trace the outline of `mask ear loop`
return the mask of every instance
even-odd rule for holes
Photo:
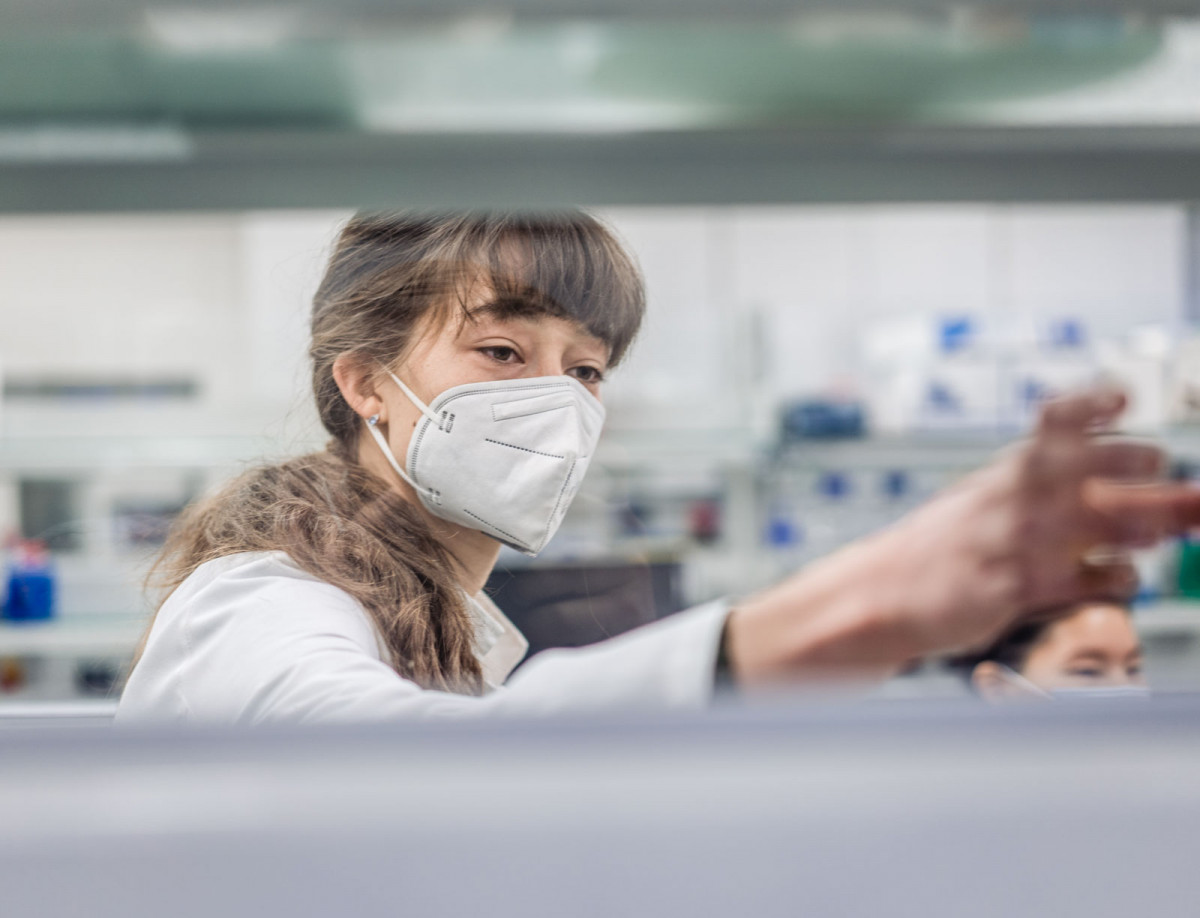
[[[416,407],[420,410],[423,415],[440,428],[442,425],[442,419],[434,412],[421,400],[416,395],[401,379],[385,367],[383,367],[388,374],[412,403]]]
[[[1003,671],[1010,682],[1014,683],[1023,689],[1041,699],[1048,700],[1054,700],[1053,695],[1040,687],[1024,676],[1006,664],[999,663],[997,664]]]
[[[434,497],[436,492],[420,486],[405,472],[396,459],[386,440],[378,429],[379,415],[376,414],[365,420],[369,432],[378,445],[386,459],[397,474],[416,491]]]

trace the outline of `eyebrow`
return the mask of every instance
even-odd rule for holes
[[[1093,648],[1086,648],[1077,651],[1068,656],[1066,663],[1069,664],[1089,662],[1105,663],[1110,657],[1105,651]],[[1127,660],[1143,656],[1144,652],[1142,646],[1137,646],[1124,655],[1122,659]]]
[[[593,333],[572,317],[543,308],[535,301],[522,299],[517,297],[507,297],[493,300],[468,310],[463,310],[464,318],[459,331],[459,335],[469,326],[481,320],[492,319],[498,321],[504,321],[514,319],[533,319],[548,317],[561,319],[576,326],[589,341],[602,351],[601,359],[605,368],[609,367],[612,348],[610,344]]]

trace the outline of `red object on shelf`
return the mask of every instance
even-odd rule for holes
[[[25,668],[19,658],[2,658],[0,662],[0,691],[9,692],[15,691],[23,686],[26,680]]]
[[[720,538],[720,509],[717,501],[708,499],[694,501],[689,508],[689,533],[694,539],[702,544],[710,544]]]

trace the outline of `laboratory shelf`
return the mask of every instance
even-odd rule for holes
[[[597,449],[596,464],[613,468],[652,465],[663,462],[743,467],[766,463],[880,466],[980,465],[1022,436],[1017,433],[972,432],[915,434],[854,439],[800,440],[779,447],[742,429],[616,430],[606,432]],[[0,436],[0,471],[95,471],[107,469],[149,468],[188,469],[243,465],[322,448],[318,440],[283,443],[278,437],[260,436],[97,437],[73,438]],[[1188,428],[1157,434],[1131,434],[1134,438],[1158,441],[1177,458],[1200,459],[1200,430]]]
[[[146,620],[141,617],[88,615],[71,618],[54,619],[46,622],[0,622],[0,656],[54,656],[131,657],[146,627]]]
[[[197,469],[253,463],[263,458],[290,455],[303,449],[286,449],[277,439],[265,436],[121,437],[75,437],[69,438],[8,436],[0,439],[0,470],[59,471],[93,472],[108,469],[146,468]]]
[[[596,464],[610,468],[635,467],[666,462],[692,466],[697,464],[746,466],[757,462],[762,452],[747,431],[735,429],[617,430],[605,431],[597,449]]]
[[[1015,435],[1005,437],[979,434],[881,437],[800,440],[777,446],[740,430],[677,430],[660,432],[640,431],[620,431],[606,434],[597,451],[596,464],[610,468],[653,466],[668,463],[690,466],[703,465],[739,468],[778,466],[861,467],[958,467],[980,465],[1016,439]]]
[[[116,699],[75,699],[64,701],[0,701],[0,730],[5,727],[24,728],[34,725],[73,726],[77,725],[108,726],[115,715],[118,704]]]
[[[966,467],[983,465],[1002,451],[1023,439],[1024,435],[1016,432],[1006,433],[964,432],[960,434],[937,433],[838,440],[804,440],[790,443],[776,453],[776,460],[783,464],[874,467],[890,466],[904,468],[950,466]],[[1193,428],[1179,428],[1160,433],[1134,432],[1116,434],[1134,440],[1158,443],[1173,459],[1200,461],[1200,431]]]
[[[917,464],[981,463],[1016,438],[970,434],[866,438],[849,440],[807,440],[790,444],[781,450],[741,429],[683,430],[615,430],[606,432],[597,449],[596,463],[610,468],[637,467],[662,463],[746,467],[774,460],[789,462]],[[50,437],[0,437],[0,470],[75,471],[83,472],[117,468],[171,468],[186,469],[237,465],[297,454],[309,449],[320,449],[321,443],[284,444],[268,436],[228,436],[220,437],[101,437],[62,439]],[[1192,438],[1193,452],[1200,455],[1200,435]]]
[[[146,628],[146,619],[141,617],[89,615],[37,623],[0,623],[0,656],[131,656]],[[1137,628],[1144,635],[1159,635],[1200,633],[1200,602],[1171,598],[1136,607],[1134,614]]]
[[[1018,432],[963,431],[840,439],[814,439],[793,441],[778,447],[754,438],[744,430],[682,430],[674,431],[614,431],[606,434],[597,451],[597,464],[611,468],[647,466],[665,462],[741,467],[764,465],[837,468],[963,468],[981,466],[1025,436]],[[1121,436],[1159,443],[1173,458],[1200,461],[1200,429],[1180,428],[1158,433],[1132,432]]]
[[[1190,600],[1178,598],[1167,598],[1134,607],[1134,620],[1137,630],[1143,635],[1164,636],[1174,634],[1200,633],[1200,600]]]

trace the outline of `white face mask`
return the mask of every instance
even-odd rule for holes
[[[388,373],[424,417],[414,429],[407,453],[406,469],[401,467],[376,425],[377,416],[368,420],[368,429],[397,474],[414,488],[423,506],[438,517],[480,531],[531,556],[540,552],[556,531],[579,488],[598,441],[605,416],[603,405],[576,379],[564,375],[466,384],[444,391],[427,407],[396,375]]]
[[[1055,701],[1095,701],[1128,699],[1141,700],[1149,699],[1152,695],[1149,687],[1142,685],[1125,684],[1088,687],[1060,688],[1052,690],[1051,695]]]
[[[1151,691],[1147,686],[1134,684],[1064,687],[1047,690],[1040,687],[1007,665],[999,664],[1009,681],[1019,686],[1031,696],[1054,701],[1084,701],[1118,699],[1147,699],[1151,697]]]

